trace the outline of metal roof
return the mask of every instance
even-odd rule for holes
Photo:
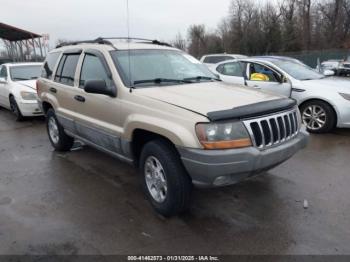
[[[31,32],[21,29],[17,28],[13,26],[2,23],[0,23],[0,38],[11,41],[17,41],[24,40],[41,37],[41,35]]]

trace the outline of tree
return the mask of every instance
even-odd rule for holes
[[[175,40],[173,42],[172,40],[172,45],[175,47],[184,51],[186,51],[186,40],[182,37],[181,33],[178,33],[176,36]]]

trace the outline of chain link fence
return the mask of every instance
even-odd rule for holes
[[[313,68],[317,68],[318,58],[321,62],[329,60],[350,60],[350,50],[346,49],[333,49],[331,50],[320,50],[310,51],[292,52],[274,53],[270,55],[286,56],[290,57],[295,58],[312,67]]]

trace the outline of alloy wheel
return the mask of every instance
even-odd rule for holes
[[[153,156],[149,156],[145,162],[144,172],[147,188],[150,194],[155,201],[159,203],[163,203],[166,199],[168,190],[165,172],[163,167],[159,160],[155,157]]]
[[[313,130],[318,130],[324,127],[326,123],[327,119],[327,116],[325,110],[321,107],[317,105],[310,105],[303,111],[302,116],[303,123],[307,126],[308,129]]]

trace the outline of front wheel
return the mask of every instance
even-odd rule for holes
[[[144,190],[154,209],[159,213],[167,217],[183,212],[187,209],[190,203],[192,184],[190,179],[174,147],[167,141],[160,139],[146,143],[142,151],[140,161],[140,171]]]
[[[23,120],[24,118],[22,114],[14,97],[12,95],[10,98],[10,106],[11,110],[14,114],[16,118],[14,119],[19,122]]]
[[[336,123],[336,115],[332,107],[328,103],[318,100],[313,101],[309,101],[302,105],[301,110],[302,121],[306,125],[307,129],[310,133],[327,133],[331,131],[335,127]]]
[[[52,108],[50,108],[47,113],[46,118],[47,131],[49,136],[50,141],[53,147],[58,151],[69,151],[72,147],[74,143],[74,138],[73,138],[69,136],[65,133],[63,128],[58,121],[55,112]]]

